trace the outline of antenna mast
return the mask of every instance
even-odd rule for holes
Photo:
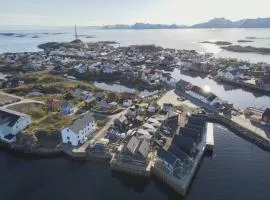
[[[78,37],[76,23],[75,26],[75,39],[78,40]]]

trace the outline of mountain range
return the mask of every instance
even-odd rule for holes
[[[215,18],[206,22],[192,25],[190,26],[184,25],[170,24],[172,25],[160,24],[139,23],[137,23],[133,25],[123,25],[125,24],[110,25],[103,26],[100,28],[105,29],[172,29],[193,28],[270,28],[270,18],[264,18],[248,19],[244,19],[237,21],[233,21],[223,18]]]

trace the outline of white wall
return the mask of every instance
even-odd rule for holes
[[[8,126],[8,123],[7,123],[0,125],[0,134],[4,136],[9,134],[16,135],[25,129],[31,122],[31,118],[29,117],[20,117],[17,121],[12,127]]]
[[[86,142],[88,136],[92,135],[93,133],[96,129],[96,123],[94,122],[95,123],[90,123],[85,127],[81,130],[80,129],[79,133],[75,133],[67,127],[61,131],[62,138],[62,142],[65,143],[71,143],[71,145],[76,146],[80,144],[82,144]]]

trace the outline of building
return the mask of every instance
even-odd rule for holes
[[[81,64],[77,65],[73,68],[77,71],[75,72],[77,72],[81,74],[85,73],[86,71],[87,73],[87,67],[85,65]]]
[[[174,112],[175,110],[174,105],[170,103],[164,103],[162,109],[162,111],[167,113],[168,112]]]
[[[113,73],[114,70],[113,69],[111,66],[104,66],[103,69],[103,73],[109,73],[109,74]]]
[[[154,113],[158,111],[159,107],[157,104],[151,104],[147,107],[149,108],[147,109],[149,113]]]
[[[69,103],[62,103],[60,107],[60,113],[64,115],[69,115],[73,113],[74,112],[74,108],[73,104]]]
[[[158,157],[156,164],[160,166],[164,171],[164,173],[168,174],[177,178],[181,178],[184,174],[185,175],[188,170],[191,163],[192,163],[192,159],[186,154],[182,152],[177,151],[176,153],[175,149],[172,149],[171,147],[170,151],[167,151],[160,147],[157,153],[157,159]],[[177,155],[173,153],[171,153],[175,151],[176,154],[177,152]]]
[[[123,106],[125,107],[129,107],[133,105],[133,103],[131,99],[128,99],[123,101]]]
[[[266,123],[270,123],[270,108],[267,108],[264,112],[262,116],[262,121]]]
[[[191,84],[190,83],[184,80],[180,79],[176,84],[176,88],[178,91],[185,92],[187,86]]]
[[[86,91],[78,88],[76,89],[72,92],[72,94],[73,96],[84,100],[89,99],[92,97],[93,97],[93,93],[89,91]]]
[[[190,137],[185,136],[181,135],[175,135],[172,141],[172,142],[171,146],[173,146],[184,152],[190,156],[195,152],[196,148],[196,142]]]
[[[203,102],[204,103],[208,104],[212,106],[216,104],[223,104],[223,101],[221,99],[211,92],[206,91],[203,89],[195,85],[189,85],[186,90],[185,92],[194,98],[195,98]]]
[[[0,138],[5,141],[8,142],[12,142],[16,140],[16,138],[15,136],[27,127],[31,122],[31,117],[28,115],[8,109],[0,108]]]
[[[132,136],[128,143],[123,148],[117,155],[117,160],[124,163],[131,163],[137,165],[143,166],[147,166],[148,162],[148,155],[150,151],[150,143],[148,140],[144,139],[140,139],[134,136]]]
[[[75,146],[85,143],[88,137],[92,135],[96,129],[96,123],[94,118],[91,113],[87,113],[85,114],[76,120],[71,124],[67,127],[62,130],[61,133],[62,138],[62,142],[65,143]]]

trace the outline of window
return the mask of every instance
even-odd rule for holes
[[[67,139],[70,140],[70,138],[71,137],[67,136]]]
[[[69,132],[69,129],[67,129],[67,132]]]

